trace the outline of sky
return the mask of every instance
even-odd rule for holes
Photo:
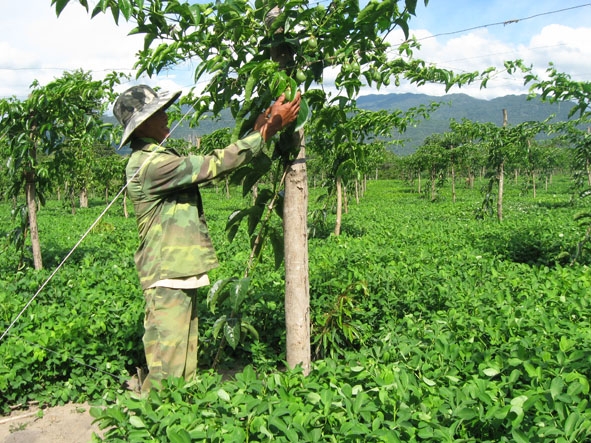
[[[458,73],[482,70],[493,65],[500,70],[483,90],[477,85],[451,89],[449,93],[465,93],[478,98],[487,99],[505,95],[528,93],[522,78],[502,72],[503,61],[521,59],[533,66],[536,73],[543,76],[551,61],[560,72],[567,73],[576,81],[591,81],[591,4],[580,0],[429,0],[426,8],[423,0],[418,0],[417,15],[410,20],[410,33],[421,43],[421,49],[414,52],[414,57]],[[92,19],[76,0],[72,0],[58,19],[50,0],[0,0],[0,98],[15,96],[20,99],[26,98],[34,79],[43,85],[61,76],[64,70],[82,69],[91,72],[95,80],[114,70],[134,74],[135,53],[143,47],[143,37],[127,35],[133,26],[122,21],[117,27],[111,15],[101,14]],[[194,65],[188,64],[151,78],[144,77],[134,81],[161,87],[166,90],[191,88]],[[420,93],[440,96],[446,93],[441,85],[426,85],[419,87],[404,82],[398,87],[393,86],[379,90],[364,88],[361,94],[384,93]],[[387,37],[395,47],[403,41],[402,32],[394,32]],[[330,85],[331,73],[326,73],[325,85]],[[121,86],[122,91],[131,84]]]

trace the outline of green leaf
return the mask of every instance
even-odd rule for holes
[[[424,383],[428,386],[436,386],[437,383],[434,381],[424,376],[423,375],[422,379]]]
[[[103,408],[101,407],[92,406],[89,411],[89,413],[93,418],[98,419],[102,417],[103,415]]]
[[[241,325],[242,333],[246,333],[250,335],[256,340],[259,340],[259,334],[255,327],[250,323],[246,321],[242,320]]]
[[[217,338],[223,327],[225,326],[226,322],[226,315],[224,315],[220,317],[214,322],[212,329],[212,334],[214,338]]]
[[[118,3],[120,11],[126,20],[126,21],[130,21],[131,15],[133,11],[133,7],[131,1],[132,0],[118,0]]]
[[[578,434],[579,430],[577,429],[577,425],[580,420],[581,416],[578,412],[574,411],[568,416],[565,422],[564,429],[565,434],[567,438],[571,439]]]
[[[307,394],[307,398],[308,402],[312,404],[316,404],[320,402],[321,400],[321,395],[316,392],[311,392]]]
[[[251,100],[252,93],[255,85],[256,79],[251,73],[246,83],[245,90],[245,101],[248,102]]]
[[[59,17],[65,7],[69,2],[69,0],[52,0],[52,5],[55,5],[56,9],[56,15]]]
[[[228,240],[232,242],[236,235],[238,231],[241,222],[249,213],[249,209],[243,210],[238,210],[231,213],[226,224],[225,228],[227,232]]]
[[[574,340],[569,340],[566,336],[562,335],[559,342],[559,347],[561,351],[566,352],[568,352],[575,344]]]
[[[526,434],[522,431],[517,428],[512,428],[511,433],[513,438],[516,443],[528,443],[531,441],[530,440]]]
[[[230,395],[225,389],[221,388],[217,390],[217,396],[222,400],[228,402],[230,402],[231,398]]]
[[[560,377],[555,377],[552,381],[551,383],[550,392],[553,399],[556,399],[562,392],[565,384],[563,379]]]
[[[471,408],[465,407],[454,412],[454,415],[464,420],[469,420],[467,421],[473,420],[473,419],[478,417],[478,412]]]
[[[233,289],[231,292],[230,299],[232,306],[233,312],[239,312],[242,305],[242,302],[246,299],[250,285],[251,279],[249,278],[242,278],[235,281]]]
[[[522,407],[528,399],[529,398],[525,395],[521,395],[511,399],[510,404],[513,406]]]
[[[256,229],[263,215],[265,207],[256,205],[249,209],[248,226],[248,232],[249,236],[252,236]]]
[[[180,428],[166,427],[166,434],[168,438],[171,443],[191,443],[191,435],[184,429]]]
[[[206,301],[212,313],[214,313],[217,305],[223,303],[230,295],[230,291],[228,287],[232,282],[236,281],[236,278],[230,277],[231,278],[221,279],[217,281],[213,284],[208,292],[208,295]]]
[[[296,132],[303,128],[309,120],[312,114],[306,99],[302,96],[300,104],[300,108],[297,119],[296,119],[294,131]]]
[[[140,417],[136,415],[133,415],[129,417],[129,421],[132,427],[133,426],[135,428],[145,428],[146,426],[144,422]]]
[[[228,318],[225,323],[223,328],[224,330],[224,336],[227,342],[232,349],[236,349],[240,341],[241,333],[241,323],[238,319],[234,318]]]
[[[488,376],[491,377],[493,377],[499,374],[501,372],[496,368],[491,367],[483,370],[483,373]]]
[[[272,440],[274,436],[273,435],[265,425],[266,424],[261,424],[258,428],[259,432],[261,433],[270,440]]]
[[[289,429],[283,418],[279,416],[274,414],[269,417],[269,425],[275,428],[285,434],[287,433]]]
[[[284,72],[276,72],[273,77],[271,83],[271,94],[275,97],[279,97],[285,90],[287,86],[288,81]]]
[[[416,8],[417,4],[417,0],[405,0],[406,9],[407,9],[410,14],[415,15]],[[425,6],[428,2],[428,0],[425,0]]]
[[[274,256],[274,261],[275,269],[279,268],[284,259],[285,254],[284,243],[284,238],[283,231],[273,228],[269,229],[269,236],[273,250]]]
[[[271,159],[265,155],[259,155],[254,158],[251,162],[251,168],[249,173],[244,177],[243,184],[243,196],[246,196],[252,189],[255,184],[271,169],[272,163]]]

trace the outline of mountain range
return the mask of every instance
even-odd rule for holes
[[[451,119],[458,121],[466,119],[476,122],[490,122],[502,125],[502,110],[507,109],[508,124],[514,125],[527,121],[542,121],[554,115],[554,121],[566,121],[572,106],[564,103],[552,103],[544,102],[536,97],[529,99],[527,95],[510,95],[489,100],[478,99],[464,94],[449,94],[441,97],[422,94],[405,93],[401,94],[366,95],[358,97],[357,102],[358,108],[372,111],[387,110],[392,111],[397,110],[406,111],[411,108],[436,102],[442,104],[430,116],[427,120],[423,120],[415,127],[409,126],[405,132],[395,136],[399,143],[390,147],[392,151],[400,155],[407,155],[412,153],[423,144],[425,138],[432,134],[450,131],[449,124]],[[233,126],[229,112],[225,111],[218,120],[207,119],[202,121],[198,127],[194,128],[182,125],[175,129],[174,137],[194,140],[198,137],[225,126]],[[128,148],[123,148],[119,153],[124,154],[129,152]]]
[[[397,135],[402,142],[399,146],[394,146],[392,150],[401,155],[406,155],[415,151],[430,134],[449,132],[449,124],[452,119],[459,121],[465,119],[481,123],[489,122],[502,125],[503,115],[503,109],[507,109],[508,125],[515,125],[527,121],[542,121],[553,115],[553,121],[568,121],[568,115],[573,106],[563,103],[553,103],[543,102],[538,96],[528,100],[528,95],[509,95],[489,100],[477,99],[465,94],[450,94],[441,97],[410,93],[406,94],[368,95],[357,98],[357,108],[375,111],[382,110],[400,110],[405,111],[411,108],[429,104],[433,102],[441,103],[438,109],[431,113],[429,118],[420,122],[416,127],[408,127],[405,133]]]

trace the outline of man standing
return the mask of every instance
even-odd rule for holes
[[[206,225],[199,185],[231,171],[248,161],[260,152],[265,142],[296,119],[299,111],[300,97],[299,91],[290,103],[282,96],[258,118],[251,134],[225,148],[206,155],[193,155],[181,156],[172,149],[164,148],[162,144],[170,134],[166,110],[181,94],[158,93],[144,84],[130,88],[120,95],[114,106],[114,115],[124,128],[121,146],[131,141],[132,153],[126,168],[129,196],[133,202],[137,220],[140,244],[134,257],[145,299],[144,335],[143,340],[149,373],[142,385],[142,392],[148,392],[154,384],[169,376],[183,377],[189,381],[197,372],[198,323],[196,297],[198,288],[209,284],[207,273],[219,264]]]

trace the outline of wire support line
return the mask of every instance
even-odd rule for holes
[[[37,297],[62,267],[69,258],[104,216],[117,200],[123,193],[129,184],[142,170],[145,164],[150,160],[152,156],[157,150],[153,150],[142,164],[127,181],[111,201],[68,253],[34,294],[0,337],[0,343],[10,331]],[[192,109],[188,109],[183,115],[166,137],[159,145],[160,148],[177,128],[178,128]]]
[[[416,41],[422,41],[442,36],[446,36],[459,34],[479,29],[497,26],[506,26],[529,20],[543,16],[552,15],[581,8],[590,7],[591,3],[585,3],[570,7],[556,10],[543,12],[524,17],[504,20],[502,21],[484,24],[458,30],[438,33],[428,36],[416,39]],[[29,70],[67,70],[71,68],[47,67],[16,67],[0,66],[0,70],[12,71]],[[90,71],[96,72],[125,71],[136,72],[137,68],[118,68],[116,69],[104,68],[102,69],[95,69]],[[392,45],[392,47],[387,49],[385,53],[393,53],[402,45]],[[329,4],[329,0],[321,0],[310,4],[320,5],[324,3]],[[308,60],[307,64],[311,64],[317,61],[323,60]],[[196,84],[208,83],[206,81],[201,81]],[[324,61],[334,59],[330,57]],[[169,69],[172,71],[175,69]]]
[[[591,3],[583,4],[571,7],[553,11],[544,12],[521,18],[505,20],[505,21],[498,22],[481,25],[454,31],[439,33],[429,36],[418,39],[416,41],[421,41],[442,36],[454,35],[478,29],[481,29],[501,25],[506,26],[529,20],[543,16],[556,14],[567,11],[591,6]]]

